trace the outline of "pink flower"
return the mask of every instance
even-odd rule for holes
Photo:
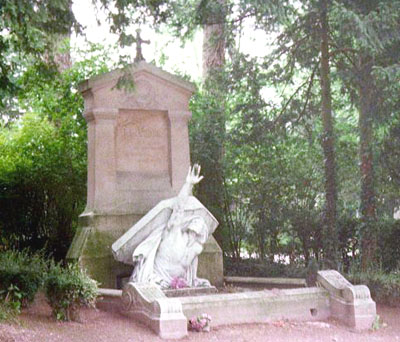
[[[170,288],[174,289],[178,289],[188,287],[188,286],[185,279],[178,277],[174,277],[171,282],[170,287]]]
[[[208,316],[210,315],[204,313],[196,317],[194,317],[189,320],[189,327],[190,329],[198,332],[203,331],[210,331],[210,328],[211,316]]]

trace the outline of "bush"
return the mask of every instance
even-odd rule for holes
[[[45,284],[45,293],[49,303],[52,308],[54,317],[58,320],[68,321],[79,319],[79,309],[83,306],[94,306],[98,292],[97,289],[97,283],[93,280],[75,264],[68,265],[68,267],[64,268],[59,264],[51,264]]]
[[[46,255],[51,255],[59,261],[64,258],[74,234],[78,215],[83,209],[86,172],[84,147],[74,147],[62,133],[55,123],[37,114],[27,113],[19,120],[6,129],[0,129],[0,249],[2,244],[13,247],[17,249],[28,248],[32,250],[46,250]],[[77,133],[70,132],[71,137]]]
[[[21,306],[26,306],[33,301],[36,294],[39,289],[43,284],[47,266],[42,256],[38,254],[31,254],[27,251],[17,252],[12,250],[0,252],[0,298],[8,302],[12,302],[15,307],[19,310]]]
[[[400,243],[399,245],[400,237],[400,220],[390,219],[384,220],[379,220],[378,229],[378,248],[377,255],[379,256],[379,260],[382,267],[386,272],[393,271],[400,268]]]
[[[400,307],[400,273],[398,272],[385,273],[380,270],[375,270],[377,271],[360,272],[359,271],[351,273],[348,276],[349,280],[354,284],[363,284],[368,286],[371,292],[371,296],[376,302],[393,306]]]
[[[18,318],[17,318],[20,312],[20,309],[17,302],[3,301],[4,302],[0,302],[0,322],[4,321],[11,322],[18,322]]]
[[[305,278],[307,275],[307,269],[302,265],[295,265],[280,263],[272,263],[268,261],[262,261],[249,258],[250,259],[243,259],[235,261],[231,258],[225,257],[224,260],[224,266],[226,275],[231,276],[263,277],[277,277],[300,278]]]

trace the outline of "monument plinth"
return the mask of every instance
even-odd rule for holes
[[[130,68],[135,88],[132,93],[116,87],[124,71],[117,70],[92,78],[82,83],[80,89],[84,98],[85,106],[84,116],[88,124],[88,166],[87,203],[85,211],[80,217],[80,225],[66,258],[77,260],[102,287],[116,288],[118,279],[129,275],[133,271],[130,267],[114,261],[111,251],[111,245],[161,200],[176,196],[184,183],[190,160],[188,129],[188,121],[191,116],[189,109],[189,100],[195,89],[193,84],[168,73],[142,60]],[[202,259],[215,260],[217,264],[212,266],[213,274],[208,277],[212,283],[222,283],[222,253],[212,236],[206,245],[204,256],[200,256],[199,267],[205,274],[208,268],[202,265]]]

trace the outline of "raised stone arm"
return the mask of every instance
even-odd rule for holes
[[[198,183],[203,179],[203,176],[200,176],[201,167],[197,164],[194,164],[193,167],[189,167],[189,168],[185,183],[182,187],[177,197],[174,205],[173,212],[168,222],[168,230],[172,229],[175,226],[181,225],[185,221],[184,213],[183,209],[188,197],[192,196],[193,186]]]
[[[201,166],[197,164],[194,164],[193,167],[189,167],[189,170],[187,175],[185,184],[183,186],[178,195],[179,198],[183,198],[186,197],[194,195],[192,194],[193,186],[201,181],[204,177],[200,176]]]

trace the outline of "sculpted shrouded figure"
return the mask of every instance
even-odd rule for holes
[[[197,270],[198,256],[202,252],[204,243],[206,242],[211,232],[205,220],[202,216],[191,213],[187,206],[192,195],[193,186],[202,180],[203,176],[200,176],[200,166],[196,165],[189,171],[185,183],[177,197],[173,198],[172,207],[172,213],[168,220],[153,230],[134,250],[132,256],[135,267],[130,280],[134,282],[153,282],[158,284],[163,288],[168,288],[174,278],[184,278],[188,286],[210,286],[209,280],[197,278]]]

